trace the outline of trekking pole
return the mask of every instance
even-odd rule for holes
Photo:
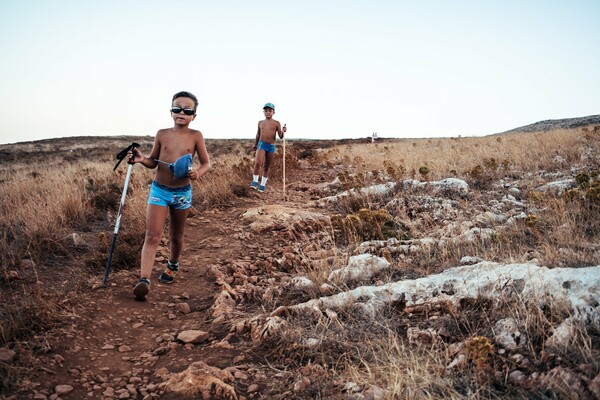
[[[115,225],[114,232],[104,275],[103,283],[106,284],[108,280],[112,258],[113,253],[116,245],[116,240],[124,207],[125,200],[128,186],[132,170],[133,164],[134,164],[132,158],[127,161],[129,165],[120,202],[117,218]],[[134,148],[139,147],[138,143],[133,142],[130,146],[120,151],[115,157],[119,160],[112,171],[114,171],[119,165],[123,159],[127,156],[128,152],[133,150]]]
[[[283,196],[285,202],[286,200],[286,140],[285,133],[284,131],[283,142]],[[284,128],[286,128],[286,124],[284,124]]]

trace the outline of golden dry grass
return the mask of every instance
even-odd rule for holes
[[[469,137],[465,138],[413,139],[366,144],[345,145],[324,151],[324,157],[334,163],[341,161],[352,166],[358,173],[376,170],[381,171],[391,166],[404,172],[400,178],[414,177],[420,179],[419,168],[427,167],[430,179],[441,179],[457,174],[463,176],[477,165],[483,166],[493,158],[499,166],[505,163],[511,171],[534,173],[542,169],[552,169],[554,156],[562,156],[568,164],[578,161],[582,152],[582,132],[577,130],[556,130],[556,131],[522,134],[510,134],[477,138]]]

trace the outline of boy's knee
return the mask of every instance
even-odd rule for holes
[[[154,231],[148,231],[146,232],[145,241],[146,243],[152,245],[157,245],[159,244],[161,239],[162,239],[162,232]]]

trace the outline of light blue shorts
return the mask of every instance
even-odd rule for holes
[[[263,142],[259,140],[257,148],[269,153],[275,153],[276,149],[276,145]]]
[[[192,206],[192,189],[190,184],[182,187],[177,187],[175,188],[166,186],[153,181],[148,200],[148,204],[150,204],[167,207],[171,207],[177,210],[185,210]]]

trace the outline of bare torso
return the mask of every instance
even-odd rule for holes
[[[175,162],[180,157],[186,154],[190,154],[194,155],[202,140],[202,136],[200,132],[196,130],[190,130],[186,132],[176,131],[172,128],[160,130],[157,134],[154,147],[149,158],[160,160],[169,163]],[[174,178],[173,174],[169,169],[169,165],[162,163],[158,163],[155,179],[158,183],[171,187],[179,187],[184,186],[189,182],[189,178],[178,179]]]
[[[260,131],[260,140],[265,143],[274,144],[276,141],[276,135],[281,129],[279,121],[271,119],[266,119],[259,122],[258,126]]]

